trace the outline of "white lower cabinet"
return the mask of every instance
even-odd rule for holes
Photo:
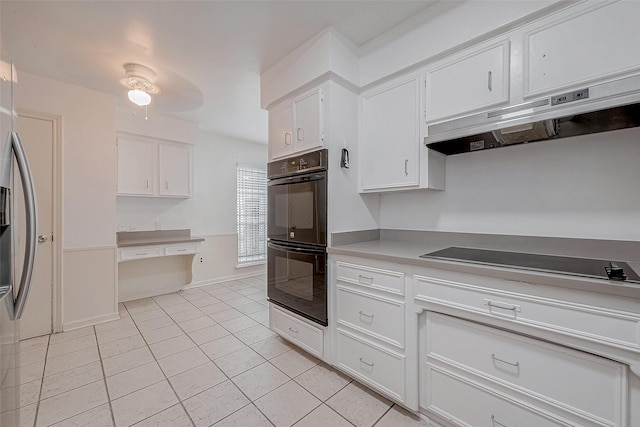
[[[286,339],[292,342],[318,358],[323,358],[324,352],[323,330],[313,326],[287,313],[271,303],[269,312],[270,316],[269,323],[270,328]]]
[[[453,425],[469,427],[551,427],[571,425],[551,414],[545,414],[518,401],[480,386],[463,378],[442,370],[430,369],[426,379],[428,384],[426,391],[426,407],[432,412]]]
[[[360,381],[396,400],[401,402],[405,400],[404,374],[405,370],[405,356],[391,351],[338,329],[337,338],[337,355],[336,359],[338,367]]]
[[[367,260],[362,263],[338,261],[334,263],[336,280],[333,285],[336,291],[335,316],[337,327],[335,338],[335,366],[359,381],[386,396],[409,407],[413,406],[417,410],[417,397],[408,402],[406,371],[407,365],[405,291],[404,273],[390,269],[388,264]]]
[[[491,402],[491,414],[497,417],[503,404],[498,401],[517,401],[539,413],[548,412],[553,414],[566,425],[626,426],[627,379],[625,366],[601,357],[452,317],[429,312],[426,321],[426,374],[424,380],[424,407],[442,415],[441,403],[446,407],[446,400],[438,384],[448,387],[467,389],[464,393],[482,395],[481,399]],[[459,410],[452,407],[445,411],[453,418],[464,420],[467,415],[465,405],[458,405]],[[505,417],[501,419],[510,421],[504,425],[557,425],[553,423],[531,424],[522,419]],[[484,414],[485,421],[489,423],[490,417]]]
[[[513,427],[579,426],[640,427],[640,314],[640,300],[521,281],[517,282],[493,277],[350,256],[330,254],[330,292],[333,296],[328,332],[333,338],[330,359],[335,367],[388,398],[429,418],[434,426]]]

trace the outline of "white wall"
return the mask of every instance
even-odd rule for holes
[[[67,329],[108,319],[117,316],[115,270],[116,197],[115,96],[106,94],[19,71],[19,80],[15,94],[17,108],[60,116],[62,121],[62,245],[62,316],[63,328]]]
[[[380,224],[381,228],[543,236],[630,240],[640,240],[638,213],[640,209],[640,168],[637,163],[640,158],[640,127],[586,136],[520,145],[451,156],[447,158],[446,191],[419,191],[383,195],[381,201]]]

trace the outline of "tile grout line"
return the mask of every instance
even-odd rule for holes
[[[148,350],[151,354],[155,362],[162,373],[167,383],[173,392],[175,396],[182,408],[184,412],[194,427],[196,426],[194,421],[184,405],[183,402],[175,390],[168,377],[160,365],[155,355],[151,349],[146,339],[140,330],[135,320],[136,319],[132,319],[136,328],[139,332]],[[136,422],[135,424],[139,423],[156,415],[168,409],[176,405],[172,405],[158,412],[150,415],[150,416]],[[157,301],[153,300],[156,305],[167,315],[173,320],[169,314],[165,311],[163,307],[158,304]],[[128,313],[128,308],[124,305]],[[129,394],[139,391],[137,390]],[[173,322],[177,325],[175,321]],[[153,299],[152,297],[149,298]]]
[[[46,400],[77,389],[85,386],[99,382],[101,380],[97,380],[91,382],[54,395],[48,397],[43,400]],[[90,411],[100,406],[99,405],[77,413],[76,413],[71,416],[61,420],[55,422],[54,424],[60,423],[67,420]],[[49,375],[51,376],[66,372],[95,362],[90,362],[55,374]],[[91,326],[94,335],[95,337],[95,327]],[[38,404],[38,411],[41,400],[43,399],[39,399]],[[42,387],[43,387],[44,383],[44,377],[43,375]],[[97,341],[97,335],[96,338],[96,347],[98,346]],[[38,419],[34,420],[34,426],[37,420]],[[82,349],[77,351],[87,350],[86,349]],[[104,379],[104,371],[103,373],[103,381]],[[99,354],[99,348],[98,350],[98,356]],[[106,389],[106,383],[105,385],[105,391]],[[86,336],[91,335],[90,333]],[[50,337],[54,334],[52,333]],[[67,354],[74,353],[71,352]],[[63,355],[58,357],[65,356]],[[48,354],[48,348],[47,351]],[[108,399],[108,393],[107,396]]]
[[[217,369],[219,369],[222,374],[227,378],[226,381],[228,381],[242,393],[242,394],[249,402],[248,404],[229,414],[225,417],[217,421],[216,422],[216,423],[221,421],[226,418],[234,414],[245,407],[249,405],[253,405],[261,414],[263,412],[253,404],[253,402],[233,381],[215,362],[209,355],[200,348],[200,345],[195,342],[189,335],[189,334],[184,331],[176,321],[176,324],[185,334],[194,344],[207,358]],[[183,400],[176,394],[176,395],[185,412],[188,416],[194,425],[195,427],[195,423],[191,417],[191,416],[184,405]],[[216,384],[184,400],[187,400],[205,392],[218,385],[219,384]],[[173,386],[170,382],[168,378],[167,379],[167,380],[172,388],[173,390]],[[229,331],[227,330],[229,333],[229,335],[233,335],[235,338],[235,335]],[[271,422],[266,415],[263,414],[268,421]],[[190,369],[194,369],[200,366],[203,366],[204,364],[195,367]],[[189,300],[188,302],[190,303],[195,307],[199,309],[200,308],[193,305]],[[168,314],[170,318],[172,316],[171,315],[167,313]],[[163,307],[160,308],[164,311]],[[164,373],[166,377],[166,375],[163,370],[163,375]],[[266,360],[265,358],[265,362],[269,362]],[[216,324],[219,325],[218,321]],[[225,330],[227,329],[222,326]],[[205,314],[205,316],[207,316],[208,317],[209,316]],[[212,318],[211,320],[215,322]],[[242,344],[246,345],[244,342]],[[154,357],[155,359],[155,355],[153,355]],[[207,363],[209,362],[205,362],[205,364]],[[202,290],[205,292],[207,291]],[[238,339],[237,336],[236,339]],[[202,343],[205,344],[207,343]],[[245,372],[247,371],[242,371]],[[174,392],[175,394],[175,389]]]
[[[95,324],[94,327],[94,332],[96,335],[96,342],[100,364],[102,372],[103,380],[104,385],[108,402],[111,419],[113,426],[116,426],[114,413],[113,412],[112,403],[107,384],[106,379],[107,378],[106,373],[104,369],[104,366],[97,335],[97,331],[95,329]],[[128,314],[128,309],[127,312]]]
[[[387,413],[389,413],[396,404],[392,402],[391,406],[372,424],[372,427],[375,427],[382,419]]]
[[[36,403],[36,407],[33,425],[35,427],[37,423],[37,418],[39,414],[40,405],[45,374],[47,362],[47,357],[49,349],[49,346],[51,335],[48,336],[45,354],[45,358],[42,370],[42,376],[40,379],[41,383],[40,384],[40,390],[38,395],[38,399]],[[19,405],[20,394],[19,390],[18,401]]]
[[[231,416],[239,411],[243,409],[247,406],[251,405],[260,413],[273,425],[274,425],[268,417],[255,405],[254,400],[253,400],[248,396],[247,396],[243,390],[239,388],[230,376],[220,368],[210,356],[200,348],[200,344],[199,346],[185,331],[185,333],[194,343],[200,351],[202,351],[205,355],[211,362],[215,366],[219,369],[222,374],[227,378],[226,382],[227,381],[231,382],[235,388],[237,388],[240,392],[248,401],[247,405],[245,405],[235,411],[234,411],[216,422],[217,423]],[[241,340],[238,337],[237,338],[233,332],[229,331],[217,322],[215,323],[219,325],[233,336],[241,342],[248,348],[255,352],[255,350]],[[213,386],[208,388],[194,395],[189,397],[188,399],[192,398],[207,391],[216,386],[216,385]],[[256,352],[256,354],[257,354],[265,360],[266,361],[256,366],[260,366],[264,364],[265,363],[269,363],[269,360],[263,357],[263,356]],[[293,378],[289,377],[285,372],[282,373],[290,379],[285,384],[289,382],[289,381],[293,381]],[[246,370],[236,375],[237,376],[251,369],[256,368],[254,367]],[[186,413],[189,415],[190,419],[191,417],[186,408],[184,408]],[[272,364],[270,365],[279,370],[279,368],[278,368]],[[247,317],[249,316],[243,313],[242,314],[243,316]],[[182,331],[182,329],[179,324],[178,326]],[[205,316],[209,317],[209,315],[205,314]],[[207,294],[209,293],[204,290],[202,291],[206,292]],[[235,309],[236,308],[229,306],[233,309]],[[179,399],[182,404],[182,401],[179,397]],[[210,294],[208,294],[214,297],[215,298],[216,297]],[[209,343],[207,342],[208,343],[203,343],[203,345]],[[224,303],[224,301],[220,300],[220,301]],[[271,337],[268,337],[264,339],[267,339]],[[208,341],[211,342],[216,340],[211,340],[213,341]],[[233,353],[232,351],[231,353],[227,353],[229,354]],[[222,285],[223,286],[226,288],[226,286]],[[211,319],[212,320],[215,322],[215,320]],[[189,302],[193,305],[190,301]],[[198,308],[199,310],[199,307],[195,307]],[[278,386],[276,389],[279,388]],[[259,321],[258,324],[260,324]],[[259,342],[263,340],[258,341]],[[223,357],[225,356],[220,356]],[[198,365],[201,366],[203,365]]]

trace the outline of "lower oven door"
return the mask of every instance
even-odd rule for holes
[[[268,299],[272,302],[313,321],[327,327],[327,305],[326,248],[305,248],[268,242],[268,284],[267,289]]]

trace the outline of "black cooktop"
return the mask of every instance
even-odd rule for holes
[[[478,264],[505,267],[511,267],[528,270],[557,273],[620,281],[640,282],[640,277],[627,263],[611,260],[603,260],[547,255],[479,249],[456,247],[450,247],[445,249],[422,255],[419,257],[455,261],[461,261]]]

